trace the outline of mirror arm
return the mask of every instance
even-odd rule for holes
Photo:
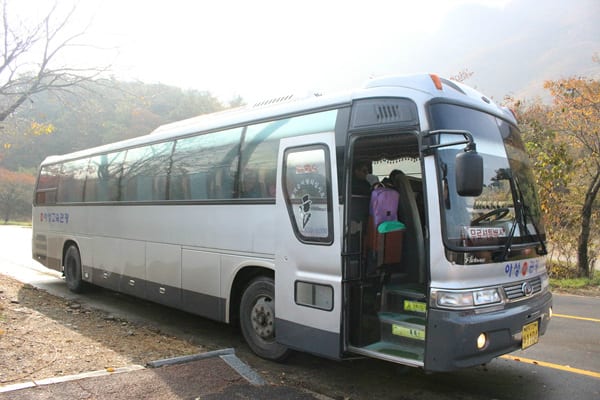
[[[458,135],[463,136],[464,140],[457,141],[449,143],[439,144],[433,144],[425,145],[423,151],[427,154],[431,154],[433,150],[440,148],[453,146],[465,144],[466,146],[464,149],[465,152],[476,151],[476,145],[473,138],[472,134],[468,131],[464,130],[435,130],[427,133],[423,135],[423,138],[428,138],[441,135],[441,134]]]

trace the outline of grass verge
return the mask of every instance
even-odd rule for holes
[[[10,220],[6,222],[2,221],[1,224],[4,225],[20,226],[31,227],[32,225],[31,221],[14,221]]]
[[[600,287],[600,275],[590,279],[588,278],[572,278],[558,279],[551,278],[550,281],[552,288],[565,290],[570,289],[582,289],[589,288]]]

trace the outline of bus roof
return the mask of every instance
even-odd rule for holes
[[[419,91],[425,99],[443,98],[453,100],[510,120],[515,123],[514,118],[510,112],[498,106],[492,101],[477,91],[460,83],[441,78],[433,74],[418,74],[420,75],[389,76],[371,79],[360,89],[336,95],[300,97],[290,95],[228,110],[203,115],[159,126],[149,134],[64,155],[47,157],[41,164],[49,164],[127,148],[148,143],[164,141],[196,133],[218,130],[264,121],[268,119],[278,119],[313,110],[318,111],[351,104],[355,100],[376,97],[409,97]]]

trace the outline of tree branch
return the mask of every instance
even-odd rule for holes
[[[53,22],[57,19],[57,2],[52,6],[42,20],[31,29],[15,31],[11,28],[11,21],[8,9],[9,0],[1,0],[2,4],[2,34],[4,35],[0,60],[0,122],[16,111],[31,95],[45,91],[63,90],[89,81],[108,71],[110,66],[83,68],[53,66],[55,60],[68,49],[85,45],[75,42],[85,35],[85,30],[64,37],[64,32],[75,15],[76,7],[71,8],[54,26]],[[27,61],[33,57],[38,59],[32,72],[29,68],[33,65]]]

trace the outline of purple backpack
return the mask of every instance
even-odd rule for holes
[[[374,188],[371,194],[370,207],[370,214],[373,218],[374,226],[376,229],[382,222],[389,221],[395,221],[398,219],[397,214],[399,199],[399,193],[393,189],[384,187]]]

